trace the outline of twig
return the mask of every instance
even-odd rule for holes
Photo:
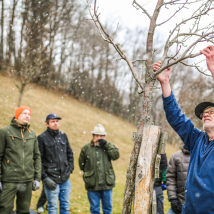
[[[119,24],[118,22],[117,27],[114,34],[113,33],[112,41],[113,41],[117,31]]]
[[[161,23],[156,25],[156,26],[160,26],[165,23],[167,22],[172,18],[181,10],[182,10],[188,1],[189,0],[186,0],[186,1],[181,8],[180,8],[169,18],[165,21]]]
[[[140,62],[145,61],[147,60],[142,59],[138,59],[131,62],[134,63],[138,61],[142,61]]]
[[[153,18],[149,15],[149,13],[144,9],[146,8],[144,8],[138,3],[134,0],[132,4],[134,5],[135,4],[140,8],[142,8],[140,9],[144,11],[143,12],[147,15],[150,20]]]

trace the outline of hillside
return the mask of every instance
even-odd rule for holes
[[[82,178],[82,173],[79,168],[78,163],[78,157],[81,149],[85,144],[91,140],[91,132],[95,125],[99,123],[103,124],[108,134],[106,138],[117,146],[120,152],[120,158],[113,163],[116,175],[116,186],[113,191],[113,214],[121,213],[123,200],[123,195],[125,182],[126,170],[128,166],[131,152],[133,147],[133,143],[131,139],[132,132],[137,130],[135,126],[123,120],[83,102],[77,100],[64,94],[53,91],[34,85],[30,85],[31,89],[27,90],[23,97],[22,104],[30,107],[32,111],[31,123],[31,127],[38,135],[45,131],[45,119],[47,114],[51,113],[55,113],[63,119],[60,122],[60,130],[64,131],[67,135],[74,153],[75,168],[73,173],[70,178],[72,184],[71,197],[71,213],[89,213],[89,205]],[[7,77],[0,75],[1,88],[0,89],[0,110],[1,114],[0,121],[0,128],[9,125],[10,121],[14,114],[17,104],[19,93],[12,81]],[[32,209],[36,209],[36,204],[40,195],[41,187],[39,191],[33,192],[33,196],[31,204]],[[168,159],[177,150],[172,146],[167,144],[167,153]]]

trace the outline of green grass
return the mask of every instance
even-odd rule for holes
[[[55,113],[63,119],[60,122],[60,130],[64,131],[67,135],[74,153],[74,160],[75,168],[73,173],[70,178],[72,184],[70,213],[74,214],[83,213],[89,213],[89,205],[84,187],[84,183],[82,179],[82,173],[79,168],[78,163],[78,157],[81,149],[85,144],[91,140],[91,132],[95,125],[99,123],[103,124],[108,134],[106,137],[107,140],[114,143],[118,148],[120,152],[120,158],[112,163],[116,174],[116,186],[113,190],[113,214],[117,214],[121,213],[123,201],[123,196],[126,177],[126,171],[129,164],[130,156],[133,146],[131,139],[132,132],[136,130],[136,126],[101,110],[96,108],[85,102],[77,100],[65,94],[45,89],[45,88],[33,85],[29,85],[32,89],[27,90],[23,97],[22,104],[30,107],[32,111],[31,123],[31,127],[38,135],[46,130],[45,122],[46,115],[50,113]],[[1,114],[0,121],[0,128],[9,125],[10,121],[14,114],[17,104],[19,94],[13,82],[7,77],[0,75],[1,86],[0,91],[0,110]],[[42,189],[41,187],[39,190],[33,193],[31,204],[31,209],[36,209],[36,205]],[[166,150],[168,159],[176,151],[175,147],[168,144]],[[165,213],[169,208],[170,206],[166,196],[165,201]]]

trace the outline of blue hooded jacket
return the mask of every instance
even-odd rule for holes
[[[185,117],[185,114],[181,113],[181,110],[172,92],[172,94],[168,97],[163,97],[163,102],[164,108],[168,122],[181,138],[185,145],[189,148],[190,152],[190,160],[187,177],[185,189],[185,203],[183,207],[182,214],[214,214],[214,139],[210,143],[208,136],[205,132],[201,131],[194,127],[194,126],[190,119]]]

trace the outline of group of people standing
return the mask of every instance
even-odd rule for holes
[[[47,131],[38,136],[38,141],[34,131],[29,128],[29,124],[31,116],[31,108],[23,106],[16,109],[15,116],[12,120],[10,125],[0,130],[0,213],[5,214],[11,214],[13,210],[14,197],[17,196],[16,204],[17,210],[17,214],[28,214],[30,205],[32,190],[37,190],[40,186],[40,180],[42,177],[45,195],[48,201],[47,206],[48,214],[57,214],[57,202],[60,201],[60,213],[69,214],[71,184],[69,178],[74,169],[73,160],[73,153],[66,135],[64,132],[59,131],[59,122],[60,118],[55,114],[49,114],[46,118]],[[164,110],[168,121],[171,126],[181,138],[185,145],[182,150],[172,155],[168,167],[164,162],[165,158],[162,159],[163,166],[159,167],[162,180],[156,180],[154,187],[158,196],[163,196],[163,193],[159,194],[163,189],[168,189],[168,197],[171,203],[171,208],[167,214],[177,213],[187,214],[191,213],[198,214],[210,214],[214,213],[214,190],[213,192],[214,181],[213,177],[214,167],[214,103],[210,102],[203,102],[197,105],[195,109],[195,114],[202,122],[204,131],[198,130],[191,121],[182,112],[175,98],[170,86],[169,80],[171,68],[168,68],[160,73],[157,78],[161,85]],[[106,133],[104,128],[101,124],[97,124],[92,132],[93,137],[91,141],[82,148],[79,158],[79,163],[80,169],[84,172],[83,177],[90,205],[90,209],[91,213],[100,213],[100,200],[102,200],[103,213],[108,214],[112,213],[112,189],[115,185],[115,176],[111,161],[119,159],[119,151],[113,144],[105,140]],[[214,45],[211,45],[200,51],[206,57],[207,67],[214,79]],[[154,72],[158,71],[161,66],[161,62],[156,62],[153,67]],[[163,204],[163,198],[157,198],[158,203]],[[188,167],[189,158],[190,154],[190,163]]]
[[[70,210],[71,183],[69,178],[74,169],[74,162],[72,150],[66,134],[59,130],[59,120],[62,119],[55,114],[48,114],[45,121],[48,129],[37,137],[35,132],[30,127],[31,109],[26,106],[22,106],[16,109],[15,114],[9,126],[0,129],[0,214],[13,214],[14,200],[16,196],[16,214],[29,214],[32,191],[38,190],[40,186],[40,179],[43,183],[43,190],[38,203],[38,212],[44,212],[44,205],[47,200],[47,209],[49,214],[57,214],[58,204],[58,200],[60,205],[60,214],[68,214]],[[97,124],[92,132],[92,140],[82,148],[79,159],[79,163],[80,169],[84,171],[83,177],[90,205],[90,209],[91,213],[100,213],[100,199],[102,202],[102,206],[104,213],[109,214],[112,212],[112,189],[115,185],[115,176],[111,161],[119,158],[119,151],[113,144],[105,140],[106,133],[104,128],[101,124]]]

